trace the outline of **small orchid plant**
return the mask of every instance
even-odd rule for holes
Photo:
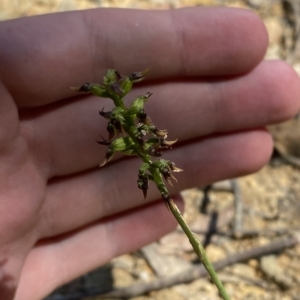
[[[158,189],[167,207],[172,213],[187,236],[195,252],[199,257],[205,267],[219,290],[221,297],[225,300],[230,299],[226,291],[218,277],[206,255],[205,251],[198,239],[188,226],[183,218],[181,213],[172,199],[165,183],[172,185],[171,179],[177,182],[177,180],[172,173],[184,171],[177,167],[174,162],[160,158],[164,149],[171,149],[173,145],[177,142],[177,139],[171,140],[167,139],[167,130],[158,129],[153,123],[145,111],[144,106],[153,93],[148,92],[132,101],[130,107],[125,107],[124,98],[131,90],[134,83],[142,81],[148,73],[148,69],[142,72],[135,72],[128,76],[123,76],[117,70],[109,69],[104,77],[103,84],[88,83],[73,89],[80,92],[90,93],[103,98],[110,98],[114,103],[115,107],[110,111],[102,110],[98,113],[108,121],[107,129],[108,133],[108,138],[97,141],[99,144],[107,146],[106,156],[99,166],[102,167],[110,161],[116,152],[120,152],[126,155],[132,155],[139,156],[142,161],[138,171],[137,187],[142,190],[144,198],[146,198],[150,180],[154,182]]]

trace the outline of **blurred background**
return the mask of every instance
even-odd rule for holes
[[[252,300],[250,299],[295,300],[300,299],[300,248],[293,237],[300,234],[300,120],[299,116],[287,122],[270,127],[275,142],[273,155],[268,165],[256,174],[228,181],[220,182],[207,187],[198,187],[182,192],[186,204],[185,217],[193,229],[204,243],[211,261],[223,261],[224,268],[219,271],[220,276],[233,299]],[[101,294],[113,290],[118,296],[106,296],[106,299],[132,299],[136,300],[163,299],[169,300],[219,299],[216,289],[206,277],[197,275],[192,278],[176,276],[185,271],[190,275],[201,266],[181,230],[177,229],[166,237],[136,252],[118,257],[108,264],[60,288],[46,299],[53,300],[83,299],[90,300],[102,299]],[[188,6],[224,6],[244,8],[252,10],[262,18],[268,30],[270,41],[265,59],[284,59],[300,74],[300,0],[142,0],[138,1],[126,0],[0,0],[0,20],[71,10],[107,7],[151,9],[175,9]],[[164,279],[173,276],[173,282],[166,287]],[[160,288],[156,291],[150,286],[154,280]],[[137,286],[143,288],[144,294],[137,293]],[[240,253],[244,254],[244,258],[240,258]],[[236,261],[233,265],[233,257]]]

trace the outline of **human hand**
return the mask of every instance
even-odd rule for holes
[[[114,68],[126,74],[152,67],[147,80],[138,86],[129,97],[150,91],[155,93],[145,108],[158,127],[168,129],[171,137],[180,138],[175,148],[164,155],[185,171],[178,176],[179,182],[171,191],[175,194],[183,189],[254,172],[266,163],[272,151],[271,137],[262,127],[292,117],[300,108],[300,85],[298,77],[291,67],[282,62],[261,62],[267,47],[267,35],[264,27],[257,17],[248,11],[223,8],[190,8],[170,11],[148,11],[105,9],[64,13],[8,21],[0,23],[0,73],[2,81],[0,92],[0,289],[1,299],[32,300],[41,299],[58,286],[110,260],[116,256],[136,249],[159,238],[174,228],[176,224],[155,189],[150,188],[146,203],[136,185],[138,158],[118,159],[101,169],[97,167],[105,155],[106,147],[99,146],[95,141],[106,132],[106,122],[98,114],[98,110],[112,107],[110,100],[89,96],[79,96],[68,88],[88,82],[100,82],[107,69]]]

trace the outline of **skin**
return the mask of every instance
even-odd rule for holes
[[[264,126],[286,120],[296,114],[300,106],[300,79],[289,65],[279,61],[262,61],[268,44],[266,29],[257,16],[246,10],[223,8],[190,8],[169,11],[144,11],[108,9],[63,13],[6,21],[0,24],[0,52],[0,251],[0,294],[2,300],[39,300],[58,286],[109,261],[116,256],[139,248],[163,236],[176,227],[173,216],[167,211],[154,186],[150,187],[148,198],[144,201],[141,191],[136,187],[137,169],[140,163],[136,158],[116,159],[103,168],[97,168],[107,150],[94,141],[106,133],[106,121],[98,115],[98,110],[112,108],[111,100],[77,94],[68,87],[90,82],[100,82],[107,69],[115,68],[125,75],[152,67],[145,83],[137,85],[130,98],[150,91],[154,93],[145,108],[158,128],[168,129],[170,138],[179,138],[178,144],[164,157],[173,161],[185,171],[177,175],[179,183],[170,190],[174,195],[183,189],[255,172],[267,162],[272,151],[272,140]],[[180,196],[173,196],[177,203],[181,204]]]

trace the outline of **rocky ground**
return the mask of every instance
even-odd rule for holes
[[[258,173],[231,181],[218,183],[204,189],[198,188],[182,192],[186,202],[185,216],[192,228],[206,245],[207,252],[211,260],[223,266],[218,272],[233,300],[267,299],[294,300],[300,299],[300,246],[297,242],[300,232],[300,118],[296,118],[288,122],[271,127],[275,142],[274,154],[269,164]],[[102,298],[95,295],[114,289],[125,288],[119,291],[117,299],[127,298],[136,300],[165,299],[180,300],[207,299],[211,300],[219,299],[215,286],[204,276],[193,276],[194,272],[199,272],[200,266],[184,234],[178,229],[159,241],[134,253],[124,255],[115,259],[109,264],[80,278],[56,291],[49,299],[58,300],[77,299],[94,300]],[[255,11],[264,21],[271,37],[266,59],[285,59],[300,73],[300,0],[150,0],[146,1],[120,0],[64,0],[40,0],[24,1],[0,0],[0,20],[49,12],[100,7],[129,7],[151,9],[175,8],[198,5],[222,5],[247,8]],[[148,292],[139,296],[137,287]],[[153,291],[153,281],[161,289]],[[114,299],[111,295],[106,299]]]

